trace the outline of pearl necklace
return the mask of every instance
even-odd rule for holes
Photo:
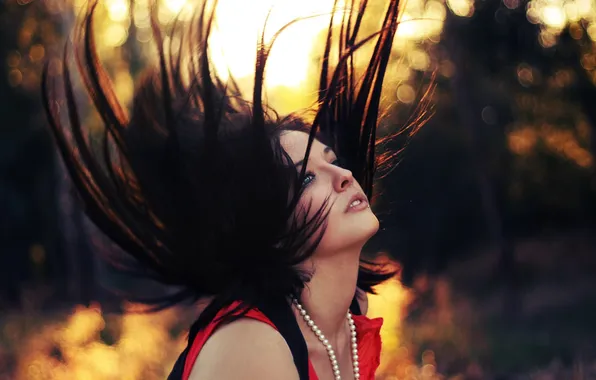
[[[300,303],[295,298],[293,301],[304,320],[313,332],[326,348],[328,354],[335,378],[335,380],[341,380],[341,377],[339,369],[339,365],[334,351],[331,345]],[[357,380],[360,378],[359,369],[359,361],[356,328],[350,310],[347,313],[347,318],[350,330],[351,340],[352,362],[354,374],[354,379]]]

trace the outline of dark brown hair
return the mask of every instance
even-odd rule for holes
[[[91,220],[135,261],[127,270],[176,287],[177,291],[166,296],[149,299],[129,295],[130,299],[147,303],[158,309],[207,296],[214,298],[200,318],[207,323],[218,310],[237,299],[251,305],[266,297],[288,297],[297,295],[309,279],[309,274],[298,271],[297,266],[313,253],[324,231],[326,211],[325,205],[309,220],[295,218],[295,208],[302,193],[301,184],[305,167],[299,174],[279,142],[279,130],[305,128],[311,133],[305,161],[316,134],[321,134],[343,160],[368,196],[372,196],[376,159],[375,154],[376,130],[381,89],[397,25],[398,1],[389,1],[379,32],[363,37],[358,34],[367,8],[367,0],[352,0],[352,11],[344,12],[340,30],[329,27],[321,68],[318,108],[312,126],[293,116],[281,118],[264,104],[262,91],[266,62],[273,42],[258,41],[252,102],[242,100],[233,78],[224,84],[213,72],[208,53],[208,39],[214,15],[204,3],[183,35],[181,52],[166,51],[156,21],[151,24],[159,56],[159,65],[146,71],[137,84],[130,119],[118,102],[95,48],[93,17],[97,3],[90,5],[83,23],[74,36],[74,52],[80,77],[103,123],[103,134],[91,144],[88,130],[82,125],[75,99],[67,48],[64,55],[62,71],[68,123],[62,123],[56,81],[46,66],[43,77],[43,95],[50,126],[63,159]],[[366,291],[394,274],[363,260],[357,285]],[[365,43],[375,44],[369,63],[361,79],[356,77],[351,54]],[[337,54],[337,65],[331,69],[329,62],[332,54]],[[339,41],[336,52],[331,49],[334,39]]]

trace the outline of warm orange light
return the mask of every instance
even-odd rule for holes
[[[369,304],[367,316],[371,318],[383,317],[383,325],[381,333],[383,344],[383,349],[381,359],[381,366],[378,373],[383,373],[391,363],[398,355],[402,342],[400,342],[401,321],[403,320],[403,309],[409,301],[410,293],[396,280],[391,280],[377,287],[377,295],[368,295]]]
[[[471,17],[474,12],[474,5],[473,1],[467,0],[447,0],[447,4],[454,14],[461,17]]]
[[[266,73],[266,85],[271,88],[276,86],[299,87],[305,82],[311,61],[313,48],[318,37],[328,26],[333,4],[333,0],[304,0],[299,2],[291,0],[256,0],[252,1],[234,0],[220,0],[217,7],[216,28],[213,32],[211,42],[213,63],[218,74],[225,79],[228,75],[228,70],[236,78],[250,76],[254,71],[257,39],[262,29],[269,10],[270,14],[265,32],[266,42],[270,42],[275,32],[288,23],[298,18],[316,15],[320,16],[299,21],[285,30],[278,38],[269,58]]]

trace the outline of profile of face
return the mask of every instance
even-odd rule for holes
[[[315,139],[311,147],[304,180],[304,192],[298,205],[298,212],[308,212],[310,217],[315,214],[328,198],[328,216],[326,221],[327,227],[315,254],[320,255],[332,254],[343,251],[356,249],[360,250],[365,243],[378,231],[379,221],[370,208],[369,203],[361,187],[353,177],[350,171],[340,166],[338,158],[332,149]],[[280,141],[283,148],[293,161],[298,170],[302,170],[302,161],[305,155],[308,143],[309,134],[299,131],[285,131],[280,137]]]

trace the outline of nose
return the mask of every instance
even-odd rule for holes
[[[338,168],[337,172],[334,179],[334,189],[338,192],[342,192],[352,186],[354,179],[351,171],[343,168]]]

